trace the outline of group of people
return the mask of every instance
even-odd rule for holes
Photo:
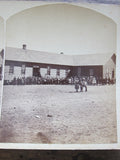
[[[87,90],[87,85],[104,85],[108,84],[110,85],[115,83],[115,80],[111,79],[105,79],[92,76],[90,77],[91,76],[85,77],[86,76],[82,77],[76,77],[78,76],[64,78],[60,77],[54,77],[56,78],[50,77],[38,77],[32,76],[34,77],[13,77],[13,79],[9,80],[4,80],[4,84],[7,85],[30,85],[34,84],[37,85],[35,84],[42,85],[40,84],[49,85],[66,85],[70,84],[71,85],[75,85],[76,92],[80,87],[80,91],[83,91],[84,87],[86,92]]]
[[[42,84],[47,85],[53,85],[62,84],[66,84],[70,83],[68,81],[68,79],[60,78],[56,78],[58,77],[54,78],[39,77],[35,77],[35,76],[33,77],[17,77],[17,78],[15,77],[11,80],[5,80],[4,83],[6,85],[33,85],[31,84],[40,85]]]
[[[87,91],[87,83],[85,79],[86,78],[80,78],[82,79],[76,78],[75,81],[75,89],[77,93],[80,88],[80,92],[83,92],[84,88],[86,93]]]

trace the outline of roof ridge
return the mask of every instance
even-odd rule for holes
[[[40,51],[28,50],[20,49],[22,48],[7,47],[6,53],[6,60],[21,61],[39,63],[53,64],[62,65],[75,66],[92,65],[104,65],[109,59],[113,54],[113,53],[96,54],[72,55],[57,54],[53,54],[49,52]],[[25,52],[26,51],[28,52]]]
[[[21,50],[26,51],[30,51],[39,52],[51,54],[56,54],[57,56],[57,53],[53,52],[41,51],[36,50],[26,49],[25,50],[22,48],[9,47],[5,47],[7,48],[16,49],[23,51]]]
[[[52,52],[44,51],[40,51],[36,50],[26,49],[26,51],[32,51],[30,52],[34,51],[32,52],[38,52],[48,54],[62,55],[67,56],[81,56],[94,55],[105,55],[109,54],[107,55],[113,54],[115,54],[111,52],[107,53],[109,52],[105,53],[100,53],[94,54],[96,53],[90,54],[92,53],[88,54],[63,54]],[[5,47],[8,48],[14,49],[25,50],[21,48],[10,47]]]
[[[90,54],[92,53],[88,54],[81,54],[71,55],[74,56],[81,56],[94,55],[106,55],[115,54],[111,52],[107,53],[100,53],[94,54],[96,53]]]

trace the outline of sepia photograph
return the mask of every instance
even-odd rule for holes
[[[103,9],[103,13],[98,12],[87,7],[84,7],[70,3],[46,3],[47,4],[31,7],[17,12],[9,17],[6,22],[6,43],[5,54],[4,77],[4,82],[2,100],[2,105],[0,127],[0,143],[21,143],[44,144],[117,144],[117,119],[116,96],[116,72],[117,44],[117,24],[110,18],[104,14],[104,6]],[[3,57],[3,50],[0,51],[1,61]],[[1,63],[0,72],[2,76],[2,65]]]
[[[4,52],[3,46],[5,45],[3,45],[4,41],[4,22],[2,17],[0,17],[0,116],[1,114],[2,100],[2,93],[3,79],[3,66]]]

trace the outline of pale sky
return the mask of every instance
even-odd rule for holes
[[[10,47],[14,47],[21,48],[23,44],[27,44],[27,48],[29,49],[42,51],[53,52],[57,53],[64,52],[64,54],[80,54],[107,53],[116,52],[116,26],[114,22],[106,17],[98,13],[91,10],[75,6],[63,4],[55,4],[53,5],[49,5],[37,7],[30,9],[26,10],[11,17],[7,22],[7,41],[6,45]]]

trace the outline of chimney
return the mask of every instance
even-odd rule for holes
[[[25,44],[23,44],[23,50],[26,50],[27,45]]]

